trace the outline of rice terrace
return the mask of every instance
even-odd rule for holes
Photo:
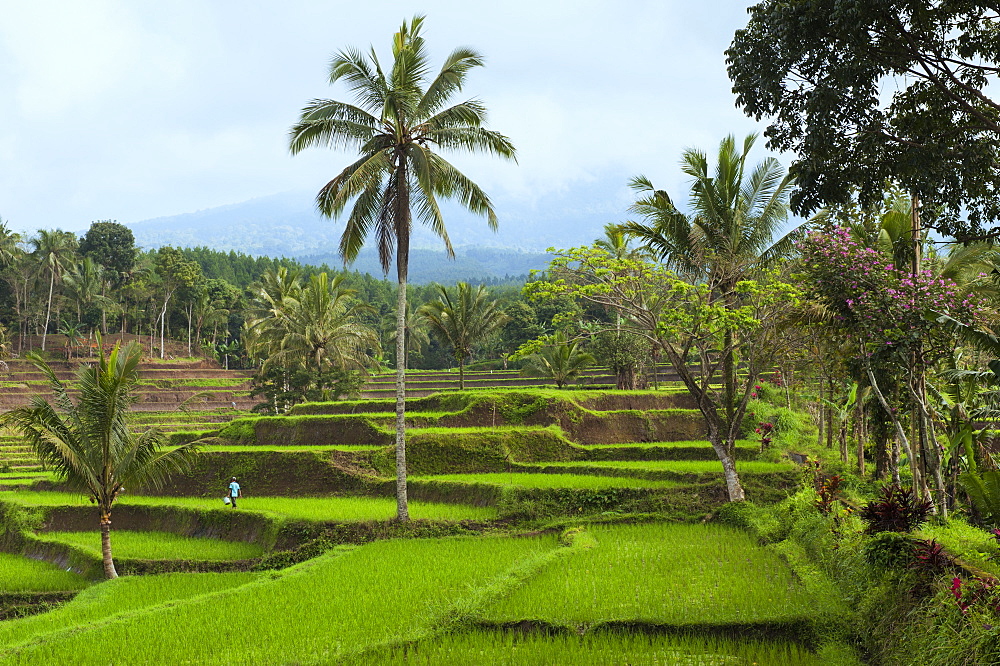
[[[233,65],[204,85],[232,124],[221,137],[181,128],[156,140],[184,157],[185,187],[201,189],[207,163],[256,189],[262,161],[229,153],[263,126],[273,97],[283,103],[281,153],[311,173],[326,157],[305,218],[270,198],[181,216],[137,223],[98,220],[81,233],[52,228],[22,233],[0,218],[0,664],[23,665],[444,665],[937,666],[1000,664],[1000,101],[1000,19],[993,2],[778,0],[686,4],[671,0],[632,12],[600,2],[574,8],[467,9],[494,32],[458,31],[504,42],[478,97],[483,55],[469,46],[438,52],[453,16],[405,18],[383,49],[342,46],[325,65],[332,97],[302,101],[297,83],[267,78],[284,66],[256,23],[290,26],[289,19],[249,5],[240,18],[205,4],[204,22],[241,45],[240,69],[259,77],[251,105]],[[95,100],[138,62],[151,72],[128,97],[140,106],[173,94],[207,35],[159,16],[154,40],[120,18],[125,41],[74,51],[52,80],[79,79],[80,118],[89,117],[84,69],[101,70]],[[685,145],[672,172],[662,170],[665,135],[707,136],[701,125],[681,129],[660,89],[710,118],[699,88],[674,87],[683,58],[687,79],[710,81],[702,42],[738,3],[740,24],[721,58],[735,104],[760,130],[715,134],[713,150]],[[109,197],[101,180],[117,181],[115,198],[160,191],[135,161],[129,174],[86,167],[93,197],[47,177],[45,206]],[[603,87],[654,31],[676,54],[660,81]],[[281,41],[281,51],[312,48],[325,9],[288,0],[300,44]],[[537,190],[538,156],[557,147],[563,154],[542,171],[572,173],[586,188]],[[62,130],[56,95],[46,95],[36,142],[42,153]],[[98,34],[113,14],[95,5],[60,33]],[[383,9],[377,4],[343,11],[334,31],[360,31]],[[152,150],[144,135],[171,115],[134,112],[148,121],[118,157]],[[509,221],[523,245],[476,245],[477,231],[501,232]],[[14,119],[40,95],[24,85],[9,95]],[[21,144],[0,128],[0,165],[17,154]],[[612,100],[628,89],[630,104],[604,112],[591,85]],[[533,255],[524,248],[551,233],[565,242]],[[488,105],[526,137],[493,130]],[[623,154],[637,164],[604,188]],[[575,67],[589,70],[586,85],[562,81]],[[623,139],[633,124],[644,128],[641,147]],[[532,202],[526,219],[509,192]],[[0,47],[23,50],[0,29]],[[33,71],[22,54],[10,71]],[[569,189],[580,202],[552,203]],[[137,57],[154,42],[164,53]],[[666,14],[686,30],[670,34]]]

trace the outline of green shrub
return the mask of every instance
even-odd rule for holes
[[[915,553],[915,545],[913,539],[907,535],[896,532],[880,532],[871,536],[863,543],[861,552],[865,562],[877,571],[893,570],[900,571],[906,569],[914,561]]]

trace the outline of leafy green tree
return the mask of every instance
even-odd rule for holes
[[[71,264],[77,248],[77,243],[74,233],[57,230],[39,230],[38,235],[30,240],[33,250],[33,254],[42,270],[49,274],[49,286],[45,320],[41,348],[44,352],[46,345],[46,338],[50,321],[54,289],[56,283]]]
[[[40,457],[53,465],[56,472],[69,485],[89,493],[99,510],[104,573],[108,579],[117,577],[112,556],[110,536],[112,510],[114,503],[126,485],[133,488],[145,486],[160,487],[171,473],[182,470],[190,461],[195,448],[192,443],[169,449],[161,448],[162,435],[154,429],[137,434],[129,411],[138,399],[134,392],[139,380],[138,367],[142,349],[133,341],[122,347],[118,345],[106,356],[102,350],[96,365],[79,367],[73,386],[66,386],[37,354],[29,353],[26,357],[47,377],[53,393],[52,403],[36,396],[30,406],[17,408],[0,416],[0,424],[14,428],[28,440]],[[79,397],[70,398],[71,389]]]
[[[595,363],[595,356],[583,350],[581,341],[577,339],[569,340],[564,332],[560,331],[554,334],[537,352],[526,357],[522,373],[528,376],[551,378],[556,384],[558,389],[562,389],[568,382],[578,379],[581,373]]]
[[[520,300],[512,303],[504,309],[505,323],[500,331],[499,351],[503,354],[505,366],[508,359],[516,350],[529,341],[539,337],[544,333],[544,327],[538,322],[538,318],[534,308],[526,302]]]
[[[397,278],[396,397],[397,519],[408,520],[405,455],[405,343],[406,285],[413,214],[443,240],[449,254],[453,253],[437,198],[455,198],[470,211],[486,216],[490,227],[496,229],[497,219],[492,203],[483,190],[432,149],[484,152],[504,158],[514,158],[515,148],[505,136],[484,127],[485,107],[475,98],[448,107],[449,100],[462,89],[468,71],[483,64],[482,56],[467,48],[456,49],[446,59],[439,73],[431,79],[425,43],[420,33],[424,19],[417,15],[394,35],[391,67],[384,69],[373,49],[367,56],[352,47],[335,54],[330,66],[329,83],[344,81],[355,95],[357,105],[331,100],[315,100],[303,109],[298,123],[291,128],[290,147],[293,154],[314,146],[357,149],[361,156],[321,189],[316,199],[319,210],[328,217],[336,217],[350,205],[351,211],[339,246],[344,262],[353,262],[368,236],[375,234],[382,269],[388,273],[395,253]]]
[[[640,372],[643,366],[648,362],[650,353],[649,342],[641,336],[620,328],[601,331],[595,335],[592,346],[597,361],[607,366],[616,376],[616,387],[621,390],[635,390],[639,388]]]
[[[706,282],[684,282],[663,265],[638,258],[616,258],[600,248],[586,247],[557,251],[542,279],[525,284],[524,294],[534,300],[570,299],[623,313],[621,330],[640,335],[662,351],[696,402],[704,420],[708,438],[721,462],[730,501],[746,499],[735,463],[735,440],[740,436],[752,387],[763,370],[773,368],[778,341],[783,335],[784,315],[798,303],[798,291],[776,279],[772,273],[760,273],[757,280],[740,280],[733,293],[739,308],[719,298]],[[731,393],[718,385],[719,369],[727,349],[739,355],[741,362],[740,385],[733,411],[725,408]],[[603,322],[607,330],[617,331],[617,323]],[[696,368],[691,367],[690,358],[698,359]]]
[[[464,282],[458,282],[453,290],[438,285],[439,298],[421,307],[419,312],[428,323],[434,333],[451,348],[459,366],[460,389],[464,389],[464,363],[471,355],[475,346],[484,343],[488,338],[499,330],[506,321],[497,301],[490,299],[488,291],[481,284],[474,289]]]
[[[0,280],[10,287],[9,292],[5,293],[0,289],[0,307],[11,306],[18,320],[22,319],[23,307],[27,299],[26,292],[27,285],[21,278],[22,271],[18,270],[25,264],[25,252],[22,246],[23,237],[9,228],[4,220],[0,219]],[[18,321],[19,329],[23,331],[23,321]],[[10,346],[9,330],[7,340]]]
[[[879,205],[885,183],[892,180],[932,205],[924,211],[929,215],[940,206],[942,213],[932,226],[963,241],[1000,234],[995,225],[1000,216],[1000,172],[994,167],[1000,159],[1000,103],[991,95],[1000,74],[1000,52],[997,48],[997,8],[995,2],[904,0],[811,0],[804,2],[765,0],[751,7],[748,27],[737,32],[726,56],[738,103],[753,119],[771,118],[767,133],[769,148],[799,155],[790,168],[798,186],[791,202],[798,213],[849,202],[856,189],[863,207]]]
[[[135,245],[134,235],[131,229],[112,220],[94,221],[80,242],[80,254],[89,257],[104,267],[109,273],[109,277],[113,285],[118,286],[134,267],[137,260],[138,250]]]

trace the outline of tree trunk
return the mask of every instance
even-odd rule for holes
[[[860,477],[864,477],[865,473],[865,458],[864,447],[863,424],[864,415],[863,404],[859,390],[855,405],[854,429],[856,444],[856,449],[857,463]]]
[[[709,439],[722,465],[727,488],[728,499],[733,502],[745,500],[745,493],[737,472],[734,451],[734,441],[725,441],[722,433],[717,429],[710,426]]]
[[[825,406],[823,402],[825,386],[823,379],[821,377],[819,387],[818,414],[817,443],[817,447],[823,446],[822,445],[824,437],[825,415]]]
[[[828,406],[826,410],[826,442],[827,448],[832,449],[833,447],[834,433],[833,423],[834,417],[832,407]],[[833,403],[834,397],[833,383],[832,378],[828,380],[827,392],[829,401]]]
[[[724,333],[724,358],[722,368],[724,410],[726,417],[726,422],[732,422],[735,414],[735,396],[736,392],[735,388],[736,382],[735,355],[733,351],[734,339],[732,330],[727,328]],[[734,308],[727,298],[727,308],[732,309],[736,309]]]
[[[42,335],[41,351],[45,351],[46,347],[46,342],[47,330],[49,325],[54,286],[54,280],[55,270],[50,270],[50,286],[49,290],[45,324]]]
[[[460,390],[464,390],[464,357],[460,357],[458,360],[459,364],[459,381],[460,387],[459,385]]]
[[[396,355],[396,472],[397,518],[400,522],[409,521],[407,489],[407,476],[405,452],[405,382],[406,352],[405,347],[408,261],[409,257],[410,207],[408,183],[405,164],[399,164],[394,175],[397,180],[397,199],[393,213],[396,235],[396,257],[398,288],[397,301]]]
[[[165,316],[170,296],[168,292],[165,298],[160,317],[160,357],[162,360],[165,356]]]
[[[848,425],[846,415],[839,428],[838,437],[839,448],[842,462],[846,465],[849,461],[849,455],[847,441],[847,429]]]
[[[401,521],[409,521],[407,490],[405,448],[405,341],[403,333],[405,327],[406,297],[406,271],[405,264],[398,271],[397,322],[396,351],[396,473],[397,519]],[[398,265],[403,263],[401,249],[396,261]]]
[[[675,371],[680,377],[691,395],[695,398],[706,425],[710,442],[722,465],[727,487],[729,501],[743,501],[746,497],[735,466],[735,421],[723,421],[720,415],[719,405],[715,404],[711,398],[708,387],[702,387],[691,373],[684,358],[666,346],[664,350]]]
[[[892,451],[890,458],[890,469],[892,476],[892,483],[900,485],[899,461],[901,440],[909,450],[909,443],[901,424],[884,397],[878,386],[873,373],[870,368],[866,368],[868,376],[872,389],[884,410],[888,415],[896,430],[897,438],[893,439],[891,443]]]
[[[105,575],[107,579],[113,579],[118,577],[113,561],[110,538],[111,516],[110,511],[106,511],[102,510],[100,521],[103,566]]]

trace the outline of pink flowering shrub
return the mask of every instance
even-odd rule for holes
[[[814,232],[799,244],[812,297],[822,301],[847,333],[857,341],[869,356],[900,352],[907,353],[920,343],[925,363],[951,346],[950,337],[928,315],[946,314],[965,324],[974,324],[982,305],[981,299],[968,294],[949,279],[936,277],[927,269],[915,276],[906,268],[896,268],[888,258],[875,249],[862,246],[845,228],[835,228],[830,231]]]

